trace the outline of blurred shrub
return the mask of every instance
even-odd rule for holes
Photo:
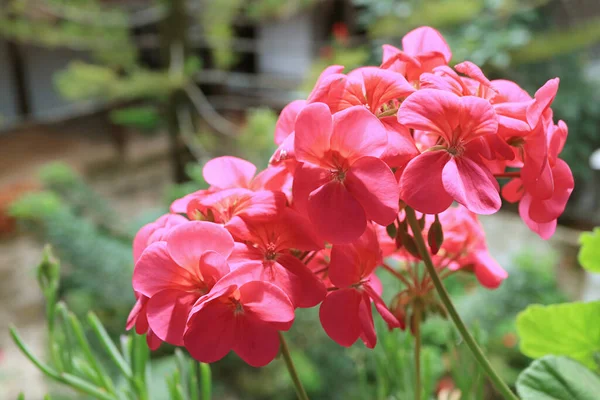
[[[240,156],[247,159],[255,164],[261,169],[267,167],[269,159],[276,149],[273,137],[278,116],[272,109],[264,107],[248,110],[246,123],[239,136],[236,144]]]
[[[134,106],[112,110],[109,114],[109,118],[113,124],[135,129],[144,132],[155,132],[163,123],[162,117],[157,107],[152,105],[143,105],[141,106]]]

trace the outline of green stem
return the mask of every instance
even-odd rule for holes
[[[420,227],[414,211],[411,207],[406,207],[405,212],[413,233],[416,245],[439,296],[459,332],[475,358],[481,367],[485,372],[496,388],[506,400],[518,400],[518,398],[502,380],[495,371],[479,346],[468,330],[455,308],[451,299],[437,273],[422,235]]]
[[[421,361],[420,357],[421,347],[421,334],[420,330],[421,318],[421,313],[420,304],[417,304],[414,310],[414,332],[413,332],[415,339],[415,350],[414,354],[415,360],[415,400],[421,400],[422,387],[421,380]]]
[[[306,392],[300,380],[290,354],[288,346],[283,334],[279,331],[279,336],[281,344],[281,353],[283,357],[290,376],[294,384],[298,398],[300,400],[309,400]]]
[[[201,384],[202,400],[210,400],[212,396],[212,386],[211,369],[210,364],[204,363],[199,363],[200,374]]]

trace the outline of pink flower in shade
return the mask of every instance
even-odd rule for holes
[[[160,217],[154,222],[144,225],[137,233],[133,242],[133,254],[134,262],[137,262],[144,250],[154,242],[163,241],[172,228],[188,221],[185,217],[179,215],[167,214]],[[150,349],[155,350],[163,343],[149,327],[146,314],[146,309],[148,298],[138,292],[135,292],[136,298],[136,302],[128,317],[125,329],[130,330],[135,326],[136,333],[141,334],[147,333],[147,342]]]
[[[444,239],[442,246],[434,258],[437,265],[446,265],[450,270],[465,269],[472,270],[482,286],[489,288],[497,288],[508,275],[506,271],[491,257],[487,248],[484,231],[476,215],[462,206],[450,208],[438,216],[443,227]]]
[[[292,209],[286,209],[278,218],[265,222],[239,222],[228,229],[238,241],[229,260],[230,265],[237,275],[244,275],[246,280],[259,280],[272,283],[281,288],[289,297],[296,307],[313,307],[322,301],[326,293],[325,287],[315,274],[294,255],[291,251],[317,251],[323,248],[323,243],[317,239],[309,221]]]
[[[557,157],[562,150],[568,134],[568,128],[562,120],[558,124],[549,126],[548,145],[548,163],[552,178],[552,185],[553,191],[550,198],[540,198],[536,192],[530,192],[521,178],[516,178],[507,183],[502,190],[503,197],[511,203],[519,201],[519,214],[529,228],[546,240],[556,232],[557,219],[563,212],[574,187],[574,181],[572,173],[568,165],[562,160]]]
[[[331,252],[331,260],[329,266],[329,278],[337,290],[330,291],[320,307],[320,321],[327,335],[342,346],[349,347],[360,337],[368,348],[373,348],[376,344],[377,339],[373,320],[371,304],[373,302],[377,310],[388,325],[390,329],[400,327],[400,323],[387,308],[380,296],[381,290],[381,284],[372,271],[382,262],[381,252],[375,231],[372,227],[368,227],[360,238],[350,245],[334,245]]]
[[[500,208],[501,203],[498,183],[482,160],[482,156],[491,159],[496,151],[495,142],[487,138],[496,135],[497,121],[494,110],[488,101],[472,96],[459,97],[452,93],[439,90],[423,89],[410,96],[401,106],[398,115],[398,122],[410,128],[421,131],[436,138],[436,145],[423,152],[409,162],[400,180],[400,197],[409,205],[419,211],[429,214],[439,213],[447,209],[454,199],[472,211],[481,214],[492,214]]]
[[[258,367],[266,365],[274,359],[278,353],[280,344],[278,331],[287,331],[292,325],[294,318],[294,307],[285,293],[278,287],[268,282],[256,281],[245,282],[240,280],[232,273],[198,301],[191,311],[183,341],[191,356],[200,362],[211,363],[219,360],[232,350],[251,366]]]
[[[379,157],[385,150],[387,143],[387,133],[380,121],[363,107],[351,107],[332,116],[326,104],[316,103],[305,107],[297,118],[295,142],[296,158],[303,163],[296,170],[293,189],[294,205],[301,213],[306,213],[321,236],[330,243],[349,243],[361,236],[365,230],[368,219],[383,225],[391,223],[395,218],[398,211],[398,186],[391,170]]]
[[[418,82],[421,75],[423,73],[432,71],[435,67],[448,64],[452,56],[451,50],[442,35],[435,29],[428,27],[419,27],[408,33],[403,37],[402,41],[403,51],[402,51],[391,45],[383,45],[383,58],[381,68],[396,71],[404,75],[409,82]]]
[[[149,326],[159,339],[175,345],[183,345],[183,335],[189,313],[196,301],[210,290],[230,269],[226,261],[234,247],[233,237],[222,227],[209,222],[192,221],[175,226],[167,235],[165,240],[153,243],[143,252],[135,267],[133,275],[133,286],[135,291],[148,298],[146,305],[146,313]]]

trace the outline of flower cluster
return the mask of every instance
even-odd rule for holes
[[[228,155],[207,162],[202,173],[210,186],[173,202],[170,213],[143,227],[135,237],[133,287],[138,298],[127,325],[147,334],[148,346],[156,349],[162,341],[187,348],[193,357],[203,362],[216,362],[232,350],[254,367],[268,364],[278,353],[279,332],[291,328],[296,308],[320,306],[320,321],[327,335],[344,347],[360,339],[371,349],[376,343],[372,305],[391,329],[413,325],[415,304],[444,313],[443,307],[432,298],[430,277],[419,273],[420,255],[415,244],[416,235],[426,236],[432,258],[443,279],[457,271],[471,272],[484,287],[497,288],[508,275],[489,255],[477,215],[498,212],[502,201],[519,202],[519,213],[527,225],[545,239],[552,234],[573,188],[573,177],[567,164],[559,158],[568,130],[563,121],[554,124],[550,106],[558,90],[558,78],[549,81],[532,97],[512,81],[488,79],[476,65],[467,61],[450,68],[451,51],[442,36],[430,27],[420,27],[404,36],[401,50],[385,44],[381,67],[363,67],[345,74],[341,65],[325,69],[307,99],[294,101],[282,110],[273,138],[278,146],[267,169],[257,174],[254,164]],[[388,307],[381,297],[382,287],[374,271],[381,266],[406,284]],[[409,227],[408,214],[418,217],[420,233]],[[497,179],[508,179],[501,191]]]

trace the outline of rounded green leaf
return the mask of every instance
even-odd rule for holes
[[[582,267],[591,272],[600,273],[600,228],[596,228],[591,232],[586,232],[582,233],[579,240],[581,244],[581,247],[578,254],[578,261]]]
[[[520,339],[520,347],[523,354],[533,358],[537,358],[547,355],[564,355],[581,362],[593,370],[597,368],[594,358],[594,354],[600,351],[600,301],[585,303],[577,302],[545,306],[537,305],[530,306],[517,316],[517,328]]]
[[[533,362],[519,377],[516,383],[517,390],[522,400],[597,400],[600,392],[600,377],[581,364],[566,357],[547,356]]]

